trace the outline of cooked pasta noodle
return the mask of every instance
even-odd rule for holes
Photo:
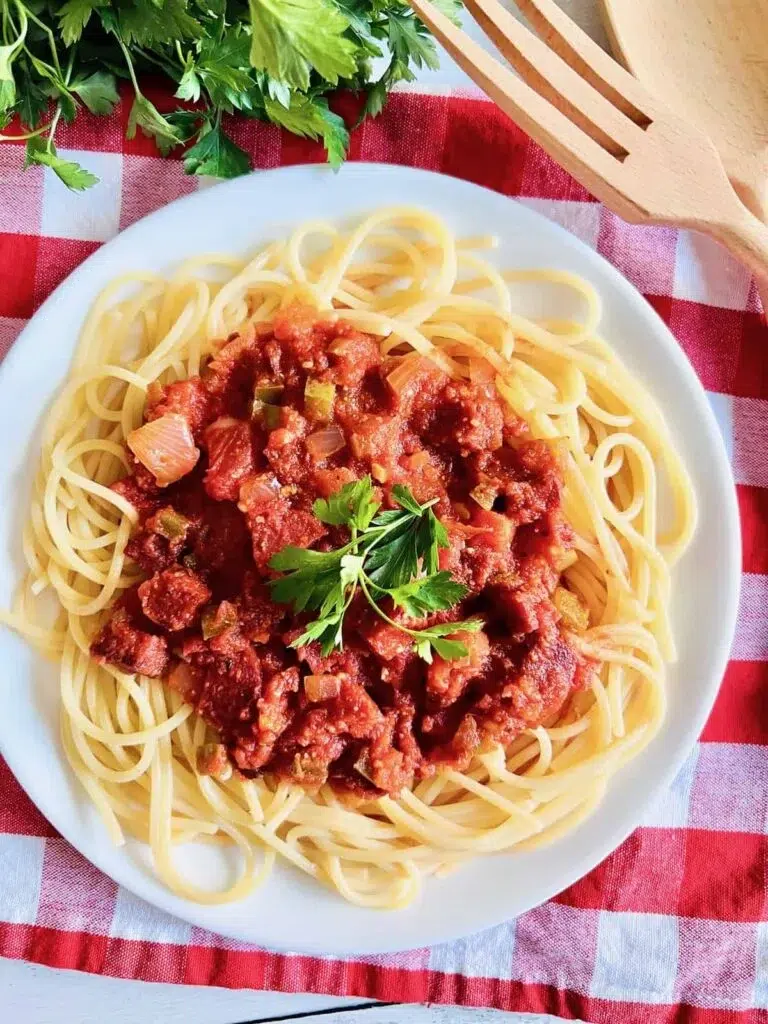
[[[23,547],[29,570],[12,611],[0,617],[60,665],[62,742],[72,769],[100,813],[115,844],[128,834],[150,844],[156,872],[178,895],[207,904],[240,899],[266,879],[278,858],[335,887],[345,899],[367,907],[397,908],[415,899],[425,875],[443,874],[478,854],[530,847],[554,840],[589,814],[603,794],[608,778],[653,738],[666,712],[665,662],[675,658],[669,611],[673,565],[689,543],[696,519],[694,496],[659,409],[599,335],[601,301],[589,283],[563,270],[499,271],[483,255],[492,239],[457,240],[442,221],[424,209],[381,208],[347,231],[323,222],[306,223],[249,259],[218,254],[191,257],[167,277],[137,272],[120,277],[102,292],[86,321],[68,380],[48,414]],[[124,552],[137,516],[133,506],[108,486],[126,471],[124,439],[141,421],[148,386],[196,374],[214,344],[250,322],[263,322],[295,299],[342,313],[345,320],[380,339],[383,353],[421,353],[454,375],[467,376],[473,361],[481,360],[505,402],[527,423],[531,436],[559,444],[566,465],[564,512],[576,534],[574,558],[563,577],[589,612],[590,625],[577,642],[600,666],[588,691],[572,695],[556,719],[523,733],[510,746],[480,752],[465,772],[449,769],[394,798],[386,796],[349,808],[327,785],[315,794],[272,778],[216,780],[197,771],[196,752],[206,739],[207,725],[162,682],[94,663],[88,649],[105,609],[139,577]],[[210,891],[182,877],[174,861],[174,845],[191,841],[231,843],[242,853],[238,879],[224,891]],[[585,310],[580,323],[532,322],[515,311],[514,293],[543,284],[574,291]],[[56,620],[48,618],[47,594],[56,598]],[[661,517],[662,496],[673,512]]]

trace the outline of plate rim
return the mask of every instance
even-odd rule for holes
[[[693,748],[714,705],[729,658],[735,632],[741,580],[741,531],[733,472],[722,435],[698,375],[672,332],[643,296],[606,258],[578,237],[534,208],[518,202],[518,198],[454,176],[414,167],[361,161],[346,165],[339,173],[317,164],[300,164],[260,171],[214,186],[213,194],[244,187],[243,181],[300,178],[314,174],[346,176],[384,173],[424,179],[449,179],[458,190],[488,192],[496,201],[514,204],[547,224],[548,229],[567,237],[580,253],[602,264],[620,297],[627,306],[641,302],[646,315],[655,322],[657,335],[664,337],[664,356],[677,361],[691,384],[698,417],[705,423],[714,447],[711,453],[724,486],[722,494],[727,543],[726,560],[732,569],[730,587],[723,609],[723,636],[728,638],[715,653],[706,700],[701,702],[696,713],[688,719],[684,735],[628,824],[612,825],[607,836],[559,877],[557,890],[517,911],[501,910],[468,932],[466,926],[429,933],[416,947],[387,939],[387,928],[373,935],[365,950],[332,940],[330,948],[311,942],[283,943],[268,939],[270,949],[280,952],[301,952],[313,955],[353,956],[391,952],[448,942],[502,923],[541,904],[583,877],[609,855],[640,825],[644,814],[669,786]],[[120,886],[160,910],[200,928],[249,943],[259,943],[252,936],[244,939],[242,929],[227,930],[204,920],[206,907],[184,900],[164,888],[160,894],[147,891],[151,883],[140,873],[126,880],[115,866],[105,865],[97,851],[83,849],[68,822],[59,822],[55,807],[49,807],[45,797],[45,786],[37,786],[24,769],[24,759],[9,751],[0,724],[0,750],[19,784],[42,814],[81,855]],[[98,248],[55,288],[25,325],[0,366],[0,394],[38,328],[37,324],[78,284],[118,241],[141,235],[164,218],[168,209],[210,204],[210,188],[179,197],[133,223]],[[259,219],[254,220],[254,237],[258,237]],[[43,414],[37,413],[38,428]],[[90,303],[96,298],[91,288]],[[53,392],[62,386],[62,377]],[[382,925],[390,918],[383,914]]]

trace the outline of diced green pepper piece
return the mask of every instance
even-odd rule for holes
[[[320,381],[309,378],[306,382],[304,395],[305,399],[305,411],[308,416],[315,421],[328,422],[332,419],[336,388],[333,383]]]
[[[262,383],[255,386],[254,393],[254,399],[269,405],[277,405],[280,403],[284,389],[284,385],[275,383]]]
[[[209,608],[204,611],[201,618],[201,629],[203,637],[206,641],[223,633],[236,625],[237,619],[235,608],[228,602],[223,602],[216,608]]]
[[[188,519],[170,507],[160,510],[157,516],[157,532],[168,539],[172,540],[184,537],[190,524]]]
[[[280,412],[281,406],[266,403],[260,399],[256,398],[252,401],[251,414],[251,418],[260,421],[267,431],[275,429],[280,425]]]

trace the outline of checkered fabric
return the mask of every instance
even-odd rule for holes
[[[409,164],[464,178],[513,196],[560,223],[601,252],[640,289],[674,333],[702,380],[724,433],[737,481],[744,536],[742,602],[733,654],[717,703],[699,743],[670,790],[625,843],[593,872],[550,902],[503,925],[459,942],[405,953],[342,960],[277,954],[217,937],[164,915],[117,887],[76,853],[36,811],[0,760],[0,955],[131,979],[351,995],[395,1001],[428,1001],[544,1012],[596,1022],[649,1022],[653,1024],[768,1021],[768,332],[750,276],[712,242],[684,232],[627,225],[600,205],[491,105],[475,95],[431,95],[402,92],[395,95],[383,115],[354,131],[350,159]],[[41,166],[21,174],[22,150],[13,144],[0,146],[0,352],[5,352],[40,302],[96,247],[151,210],[200,186],[175,159],[160,159],[147,139],[124,140],[126,103],[109,120],[84,117],[60,130],[59,151],[95,170],[102,182],[82,197],[74,197]],[[230,125],[233,134],[262,168],[321,160],[320,148],[250,120]],[[348,96],[338,106],[353,121],[355,102]]]

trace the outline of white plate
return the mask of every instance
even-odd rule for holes
[[[118,273],[143,267],[161,271],[190,254],[211,251],[245,251],[302,219],[356,216],[377,205],[405,202],[422,205],[444,216],[458,234],[498,234],[502,242],[493,259],[504,267],[553,266],[582,273],[600,290],[605,306],[603,333],[660,402],[692,477],[701,510],[699,531],[674,576],[674,627],[681,657],[669,673],[669,710],[663,729],[648,749],[613,779],[606,799],[590,819],[565,839],[541,851],[479,859],[446,879],[427,882],[422,900],[405,911],[385,913],[359,909],[290,868],[280,867],[267,884],[244,903],[206,908],[178,898],[157,882],[147,868],[146,851],[136,843],[115,850],[88,802],[70,776],[58,739],[58,685],[55,671],[9,631],[1,631],[0,747],[13,772],[42,812],[79,851],[114,880],[155,905],[194,924],[245,941],[284,950],[344,954],[412,948],[446,940],[501,922],[546,900],[592,869],[637,826],[655,795],[672,781],[710,712],[725,667],[736,616],[740,559],[739,525],[733,484],[722,439],[702,388],[676,341],[643,298],[604,260],[571,235],[538,214],[496,193],[448,177],[392,166],[349,164],[337,175],[321,167],[298,167],[251,175],[184,198],[147,217],[93,254],[45,303],[21,335],[0,370],[0,494],[0,598],[5,604],[21,571],[19,536],[37,452],[39,416],[65,377],[82,319],[99,289]],[[189,848],[183,859],[201,883],[222,869],[210,849]],[[552,317],[566,312],[549,306]]]

